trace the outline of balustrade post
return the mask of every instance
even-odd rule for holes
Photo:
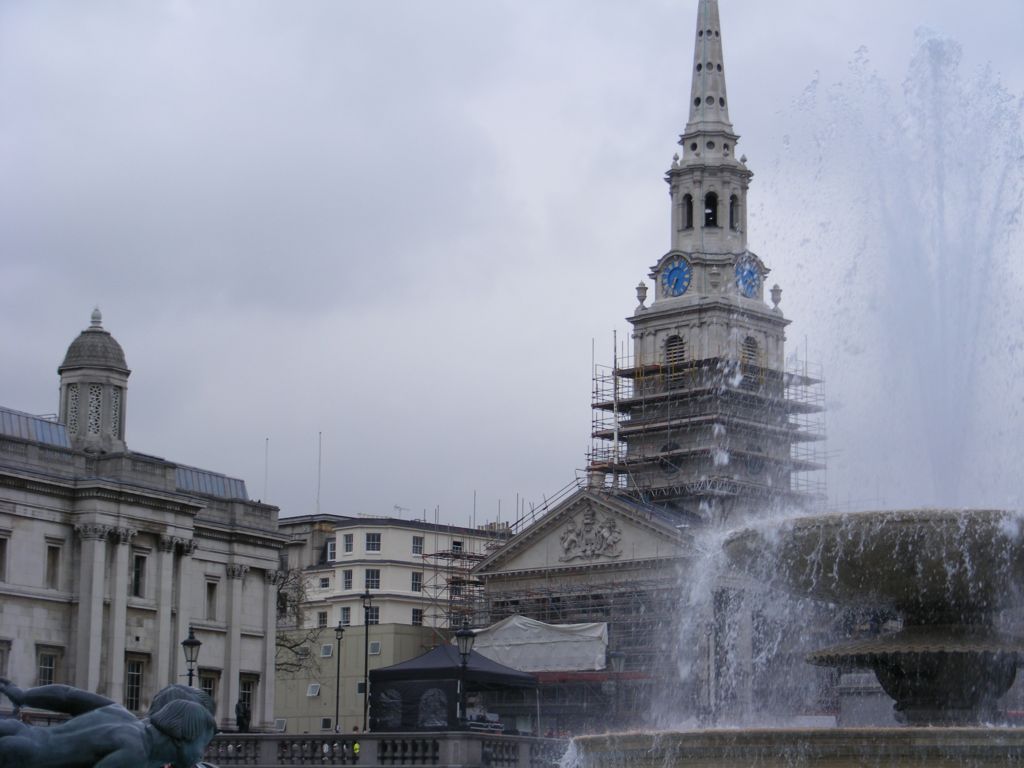
[[[278,764],[278,747],[281,740],[277,737],[258,737],[258,764],[264,766]]]

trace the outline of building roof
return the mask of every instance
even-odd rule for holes
[[[98,307],[92,314],[90,327],[81,332],[69,347],[62,363],[58,369],[58,373],[74,368],[100,368],[113,369],[129,374],[122,346],[102,326],[102,317]]]
[[[64,425],[48,418],[32,415],[0,406],[0,435],[18,438],[62,448],[70,448],[70,442]]]
[[[418,657],[387,667],[369,671],[371,684],[394,681],[454,680],[465,674],[467,689],[477,689],[482,686],[493,685],[516,687],[535,687],[538,681],[534,675],[511,668],[490,659],[475,651],[470,651],[464,673],[460,654],[456,646],[448,644],[440,646]]]
[[[225,499],[249,500],[245,483],[243,480],[228,477],[219,473],[192,467],[177,465],[176,470],[176,486],[177,490]]]
[[[392,517],[349,516],[324,513],[307,515],[289,516],[278,519],[281,529],[314,523],[329,523],[339,529],[363,527],[388,527],[405,528],[430,532],[437,532],[488,538],[508,538],[512,534],[506,529],[471,528],[455,525],[428,522],[421,520]]]

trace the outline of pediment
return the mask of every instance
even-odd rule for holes
[[[562,502],[473,569],[475,574],[482,577],[498,573],[558,570],[678,557],[686,552],[689,539],[664,512],[599,492],[582,489]]]

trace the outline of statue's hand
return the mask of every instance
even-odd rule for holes
[[[8,679],[4,678],[0,678],[0,692],[4,695],[17,707],[23,706],[24,701],[24,692],[19,687],[15,685]]]

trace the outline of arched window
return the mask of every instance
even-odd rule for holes
[[[755,338],[748,336],[743,341],[741,349],[741,363],[745,366],[759,366],[760,357],[759,344]]]
[[[693,196],[690,194],[684,194],[682,201],[682,217],[681,215],[683,229],[693,229]]]
[[[718,222],[717,216],[718,214],[718,198],[717,194],[713,192],[709,192],[705,197],[704,227],[718,227]]]
[[[675,335],[668,338],[665,343],[665,365],[670,368],[677,368],[683,365],[686,360],[686,344],[684,339],[679,336]]]
[[[684,366],[686,362],[686,342],[682,337],[675,335],[668,338],[665,343],[665,354],[666,382],[671,386],[675,386],[684,375]]]
[[[738,230],[739,226],[740,213],[739,208],[739,201],[738,196],[734,195],[730,196],[729,221],[730,230]]]
[[[751,390],[756,390],[760,383],[762,374],[759,344],[755,338],[748,336],[743,341],[741,347],[741,364],[742,378],[740,386],[744,389]]]

